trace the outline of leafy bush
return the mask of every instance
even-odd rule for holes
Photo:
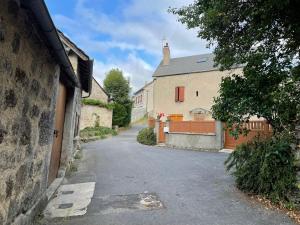
[[[113,109],[113,105],[109,103],[105,103],[101,101],[100,100],[87,98],[88,99],[82,99],[82,104],[87,105],[91,105],[98,106],[103,108],[107,108],[107,109],[111,110]]]
[[[279,136],[268,139],[260,139],[259,137],[248,143],[239,145],[233,153],[231,153],[225,163],[227,166],[227,170],[234,169],[233,174],[235,176],[237,187],[242,190],[251,193],[264,195],[272,201],[275,202],[288,200],[288,196],[295,187],[296,183],[296,172],[294,164],[295,160],[294,155],[290,146],[290,139],[286,136]]]
[[[115,125],[122,127],[125,125],[124,121],[125,121],[127,113],[125,106],[122,106],[124,105],[118,103],[114,103],[114,108],[113,113],[112,124]]]
[[[80,131],[80,136],[81,138],[98,137],[103,138],[108,135],[117,135],[117,132],[114,130],[110,128],[106,127],[101,127],[102,126],[98,127],[88,127]]]
[[[149,145],[155,145],[156,143],[156,136],[154,132],[154,129],[152,128],[145,128],[140,131],[139,132],[137,137],[137,141],[142,144]]]
[[[126,115],[124,121],[124,126],[128,126],[130,124],[131,120],[131,115],[133,103],[131,100],[126,100],[128,101],[124,101],[123,104],[126,109]]]
[[[131,101],[126,101],[128,102],[120,103],[114,103],[113,106],[113,122],[112,120],[113,125],[117,125],[121,127],[125,127],[129,125],[130,123],[131,117],[131,113],[132,105]]]

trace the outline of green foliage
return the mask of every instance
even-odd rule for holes
[[[154,132],[154,129],[152,128],[145,128],[140,131],[139,132],[137,137],[137,141],[142,144],[147,145],[155,145],[156,143],[156,136]]]
[[[121,70],[116,69],[112,69],[109,73],[106,74],[106,77],[104,81],[104,87],[107,93],[112,97],[114,102],[113,105],[113,125],[117,125],[121,127],[125,127],[129,125],[130,123],[131,118],[132,102],[129,97],[130,88],[129,83],[129,81],[125,79]]]
[[[83,138],[98,137],[103,138],[108,135],[117,135],[117,132],[111,128],[98,126],[99,127],[88,127],[80,131],[80,137]]]
[[[124,105],[118,103],[114,103],[114,105],[113,118],[112,123],[114,126],[117,125],[121,127],[125,126],[125,122],[124,122],[126,119],[127,112],[125,106],[122,106]]]
[[[113,105],[109,103],[105,103],[99,100],[95,99],[85,98],[87,99],[82,99],[82,104],[87,105],[91,105],[98,106],[103,108],[107,108],[107,109],[111,110],[113,109]]]
[[[181,22],[186,24],[188,28],[198,28],[198,35],[215,47],[215,61],[221,70],[230,69],[239,65],[244,65],[243,73],[222,79],[219,97],[215,98],[215,103],[212,109],[214,118],[227,122],[229,128],[234,124],[241,124],[247,121],[252,116],[264,117],[272,126],[275,133],[285,130],[294,130],[293,124],[299,122],[300,102],[300,64],[299,60],[300,36],[300,0],[289,0],[275,1],[271,0],[261,1],[217,0],[195,0],[194,3],[180,9],[170,9],[171,12],[177,14]]]
[[[122,71],[118,69],[111,69],[106,75],[106,77],[104,81],[104,88],[105,90],[115,102],[123,102],[128,100],[129,96],[130,88],[129,84],[129,80],[125,79],[125,78]]]
[[[292,192],[296,184],[296,172],[294,164],[294,155],[290,146],[290,139],[286,136],[277,136],[266,140],[266,139],[257,138],[246,144],[239,145],[233,153],[231,153],[225,163],[228,170],[233,169],[233,174],[236,179],[236,183],[239,188],[244,191],[256,194],[260,194],[265,196],[274,202],[284,201],[288,201],[289,194]]]
[[[133,103],[132,101],[128,99],[129,100],[127,100],[122,103],[126,110],[126,113],[125,118],[123,122],[123,126],[125,127],[129,125],[131,121],[131,114]]]

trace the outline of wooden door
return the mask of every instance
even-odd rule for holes
[[[49,171],[48,180],[48,185],[50,185],[54,180],[57,176],[60,164],[61,153],[62,145],[63,135],[65,116],[65,112],[67,93],[66,87],[61,83],[59,83],[59,92],[57,98],[55,114],[55,127],[53,140],[53,144],[51,156]]]
[[[238,142],[235,138],[231,136],[228,129],[226,130],[225,131],[225,139],[224,148],[229,149],[235,149],[236,145],[238,144]]]
[[[165,143],[165,135],[164,130],[165,122],[161,122],[160,120],[159,127],[159,138],[158,143]]]

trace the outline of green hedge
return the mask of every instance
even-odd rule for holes
[[[112,123],[114,126],[116,125],[120,127],[127,127],[130,123],[131,117],[131,113],[132,105],[131,101],[127,101],[129,102],[119,103],[114,103],[113,106],[113,116]]]
[[[149,145],[155,145],[156,143],[156,136],[154,132],[154,129],[152,128],[145,128],[140,131],[139,132],[137,137],[137,141],[142,144]]]
[[[288,201],[290,195],[296,186],[296,175],[295,160],[293,152],[290,146],[291,140],[286,136],[280,136],[267,139],[256,138],[252,141],[246,144],[239,145],[234,152],[230,154],[229,158],[225,162],[228,170],[233,169],[233,175],[235,176],[237,187],[244,191],[265,196],[274,202],[284,201]]]
[[[82,99],[82,104],[87,105],[91,105],[98,106],[104,108],[106,108],[110,110],[113,110],[113,104],[107,103],[105,103],[101,101],[100,100],[87,98],[88,99]]]

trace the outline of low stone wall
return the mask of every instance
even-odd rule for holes
[[[172,147],[182,148],[191,149],[215,150],[220,150],[221,148],[220,144],[216,142],[216,135],[214,134],[202,134],[182,133],[167,133],[166,136],[166,145]]]
[[[80,130],[81,130],[87,127],[94,127],[98,121],[100,126],[112,128],[112,115],[113,111],[108,109],[97,106],[87,105],[82,105],[81,111],[80,126]]]
[[[221,122],[217,121],[216,122],[216,132],[214,133],[173,133],[175,132],[169,133],[165,133],[166,139],[166,140],[165,144],[170,147],[173,147],[189,149],[213,150],[221,150],[223,147],[224,138],[222,126]]]

